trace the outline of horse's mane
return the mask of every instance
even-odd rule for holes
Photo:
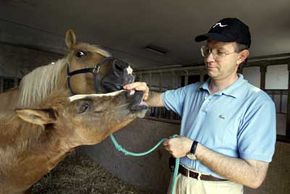
[[[54,63],[51,63],[45,66],[42,66],[35,69],[31,72],[25,76],[23,78],[21,81],[19,89],[20,89],[19,99],[17,105],[17,107],[29,107],[33,105],[38,104],[48,96],[52,91],[61,87],[60,83],[64,78],[60,76],[63,69],[65,68],[66,64],[66,58],[62,59],[60,59]]]

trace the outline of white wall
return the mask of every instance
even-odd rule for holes
[[[260,81],[261,83],[260,76],[260,68],[258,67],[246,67],[244,68],[243,69],[243,74],[245,78],[246,79],[252,84],[257,87],[260,87]]]
[[[267,70],[266,75],[265,89],[288,89],[288,65],[286,64],[282,65],[278,65],[268,66]],[[243,74],[246,79],[252,84],[258,87],[260,87],[260,81],[261,83],[260,76],[261,75],[259,67],[245,67],[243,70]]]
[[[266,89],[288,89],[288,65],[286,64],[284,65],[282,65],[268,66],[266,74],[266,86],[265,84]]]

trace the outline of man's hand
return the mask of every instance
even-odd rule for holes
[[[145,102],[148,99],[149,95],[149,88],[146,83],[147,82],[133,82],[135,83],[128,84],[122,87],[126,90],[133,90],[142,91],[144,92],[143,99]]]
[[[147,106],[154,107],[162,107],[164,106],[163,101],[161,97],[161,93],[155,92],[150,92],[150,97],[149,94],[149,88],[146,83],[147,82],[133,82],[135,83],[128,84],[122,87],[126,90],[133,90],[142,91],[144,92],[143,99],[149,105]]]
[[[185,137],[177,136],[179,137],[172,138],[167,140],[163,143],[164,147],[173,157],[178,158],[186,156],[190,151],[193,142],[194,141],[190,139]]]

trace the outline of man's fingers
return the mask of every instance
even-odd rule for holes
[[[166,150],[170,152],[172,152],[171,148],[170,141],[168,138],[167,140],[163,142],[163,145]]]
[[[143,98],[145,101],[148,99],[149,93],[147,92],[145,92]]]
[[[168,139],[163,142],[163,146],[167,146],[168,144]]]
[[[140,91],[148,91],[148,87],[146,83],[144,82],[133,82],[135,83],[128,84],[124,86],[124,89],[130,90],[134,89]]]
[[[122,87],[126,90],[132,90],[143,91],[144,93],[143,100],[147,101],[146,100],[148,99],[149,95],[149,89],[146,83],[147,82],[133,82],[135,83],[128,84]]]

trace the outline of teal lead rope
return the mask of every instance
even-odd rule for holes
[[[138,157],[147,155],[149,154],[158,148],[167,138],[164,138],[159,141],[156,145],[147,151],[143,152],[138,152],[140,153],[134,152],[132,152],[127,150],[120,145],[117,141],[113,135],[112,133],[110,136],[111,140],[113,143],[116,149],[117,150],[121,152],[125,155]],[[172,183],[170,186],[170,193],[173,194],[175,193],[176,187],[177,176],[179,168],[180,160],[181,159],[177,158],[175,160],[175,166],[173,174]],[[174,135],[169,138],[172,138],[177,136],[178,135]]]
[[[133,156],[137,157],[144,156],[149,154],[159,147],[166,139],[166,138],[161,139],[154,147],[145,152],[141,152],[139,153],[135,152],[131,152],[122,147],[116,140],[114,136],[112,135],[110,135],[110,137],[116,149],[117,150],[123,153],[125,154],[123,155]]]

